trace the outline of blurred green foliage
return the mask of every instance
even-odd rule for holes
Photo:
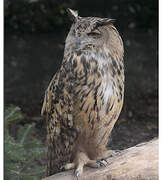
[[[30,135],[33,128],[34,128],[34,124],[28,124],[19,127],[17,133],[16,137],[14,137],[10,134],[9,130],[9,126],[15,123],[22,119],[23,117],[20,111],[20,107],[10,106],[5,111],[5,129],[4,150],[4,161],[5,179],[10,180],[19,180],[17,179],[26,180],[37,180],[44,172],[45,171],[45,167],[40,166],[37,162],[37,160],[41,158],[45,152],[45,148],[38,141],[34,141]],[[19,124],[14,124],[14,126],[17,125]]]

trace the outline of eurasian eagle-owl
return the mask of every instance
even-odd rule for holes
[[[124,51],[123,47],[123,43],[119,34],[115,27],[113,26],[112,19],[107,18],[89,17],[80,17],[77,12],[70,9],[68,11],[73,23],[66,39],[63,62],[60,68],[51,81],[45,93],[44,101],[42,109],[42,114],[46,113],[47,133],[47,146],[48,150],[47,155],[48,159],[47,166],[47,176],[51,175],[57,172],[61,171],[61,167],[67,169],[75,168],[75,174],[78,176],[82,174],[84,164],[93,167],[99,167],[100,163],[96,160],[103,158],[108,152],[106,148],[109,136],[115,123],[119,116],[123,104],[124,90],[124,72],[123,55]]]

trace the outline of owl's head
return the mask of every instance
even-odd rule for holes
[[[112,48],[112,46],[116,47],[117,45],[122,44],[121,39],[116,29],[113,25],[113,19],[106,18],[90,17],[79,17],[78,12],[70,9],[66,10],[68,11],[69,16],[73,22],[72,26],[66,39],[66,43],[65,48],[66,51],[71,51],[79,49],[85,49],[88,47],[92,47],[97,49],[99,48],[103,50],[103,49]]]

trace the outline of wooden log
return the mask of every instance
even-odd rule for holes
[[[77,178],[74,175],[73,170],[65,171],[48,177],[43,180],[98,180],[158,180],[158,139],[153,139],[151,141],[139,144],[135,146],[122,151],[107,159],[108,163],[109,164],[105,167],[101,167],[96,169],[92,168],[85,167],[83,173],[81,177]]]

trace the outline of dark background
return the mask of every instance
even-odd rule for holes
[[[125,90],[125,99],[123,109],[119,119],[116,124],[112,134],[110,145],[114,149],[123,149],[134,145],[143,141],[146,141],[158,136],[158,49],[158,0],[90,0],[88,1],[76,0],[4,0],[4,28],[5,32],[4,45],[4,81],[5,91],[4,98],[5,107],[11,104],[19,106],[23,112],[24,118],[19,125],[24,125],[27,123],[36,123],[36,131],[35,138],[45,143],[45,120],[39,116],[43,100],[44,92],[48,85],[52,77],[60,66],[63,57],[64,41],[69,30],[71,23],[67,16],[66,9],[68,7],[79,10],[79,16],[93,16],[108,17],[116,19],[115,25],[120,33],[124,42],[125,52],[125,73],[126,77]]]

